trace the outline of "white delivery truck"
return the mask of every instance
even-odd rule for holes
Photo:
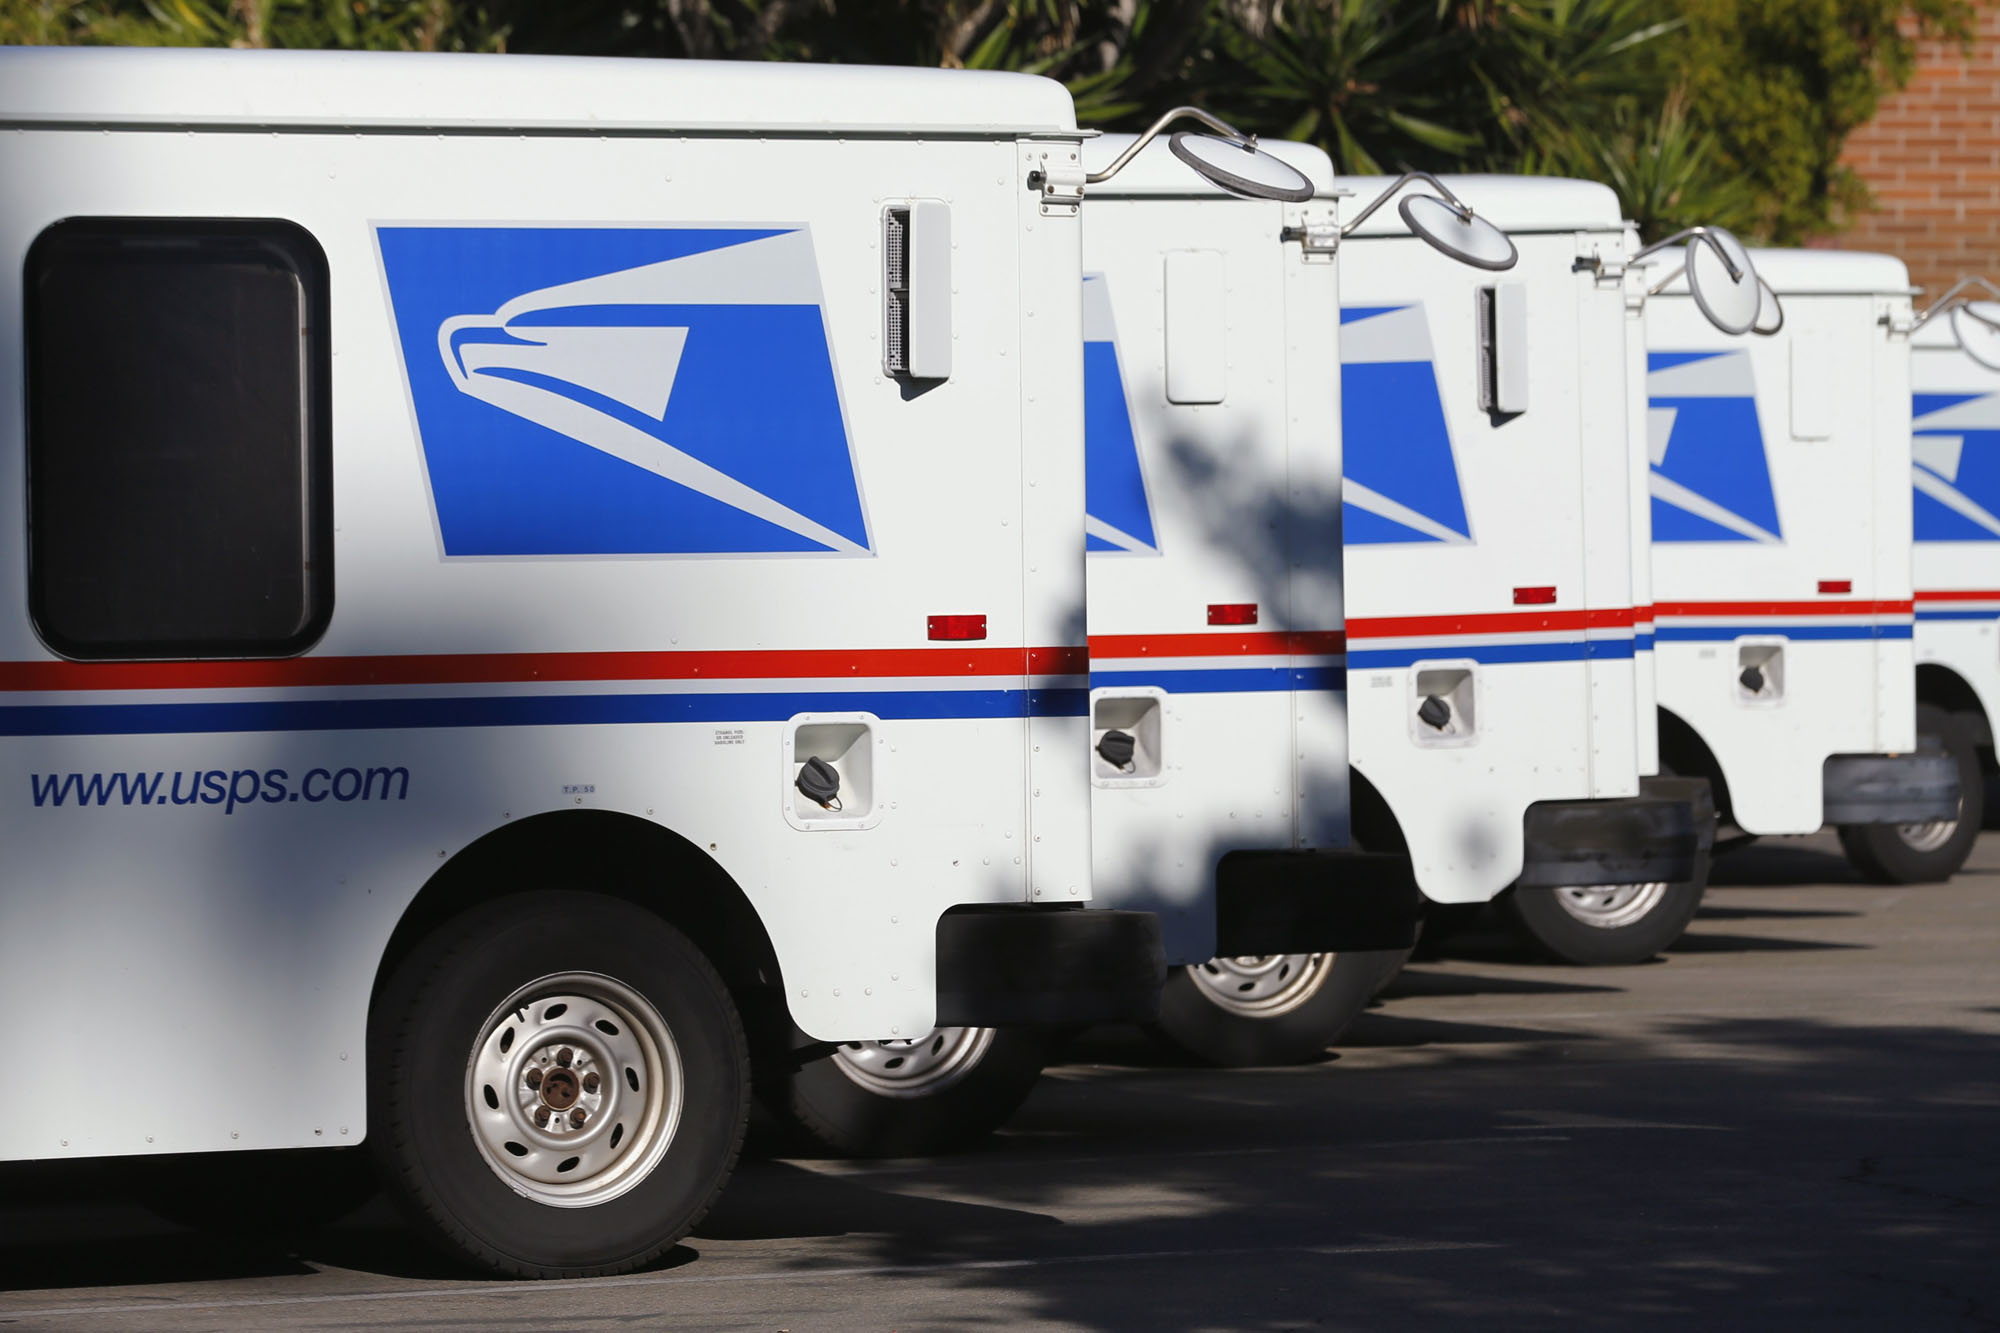
[[[1277,143],[1267,147],[1315,183],[1313,203],[1244,202],[1205,185],[1172,156],[1150,148],[1091,198],[1084,233],[1094,887],[1103,901],[1158,914],[1169,968],[1158,1024],[1161,1033],[1196,1058],[1223,1065],[1294,1063],[1324,1053],[1412,944],[1419,902],[1399,862],[1350,854],[1347,707],[1339,506],[1342,470],[1338,380],[1324,372],[1339,356],[1340,225],[1330,159],[1312,146]],[[1111,163],[1132,144],[1113,135],[1086,145],[1086,162]]]
[[[1652,498],[1654,610],[1662,760],[1677,771],[1709,777],[1720,815],[1748,835],[1805,833],[1836,825],[1849,856],[1866,873],[1889,880],[1941,878],[1955,869],[1966,848],[1915,843],[1898,827],[1951,820],[1958,812],[1959,784],[1954,760],[1939,751],[1918,752],[1915,716],[1909,497],[1910,291],[1905,266],[1891,257],[1838,251],[1750,251],[1761,281],[1782,301],[1782,328],[1769,337],[1744,339],[1719,333],[1702,315],[1681,277],[1647,303],[1649,485]]]
[[[1698,904],[1710,822],[1700,783],[1655,775],[1650,687],[1635,668],[1635,638],[1642,626],[1639,518],[1629,445],[1635,315],[1645,291],[1627,262],[1636,247],[1608,188],[1574,180],[1470,176],[1444,178],[1448,191],[1501,229],[1518,262],[1499,272],[1505,251],[1479,250],[1490,273],[1442,262],[1383,214],[1361,218],[1343,253],[1344,504],[1355,836],[1366,847],[1407,852],[1424,896],[1445,910],[1496,898],[1544,949],[1579,964],[1640,961],[1677,939]],[[1372,196],[1387,183],[1364,177],[1340,185]]]
[[[1170,969],[1158,1028],[1194,1056],[1222,1065],[1293,1063],[1323,1052],[1408,951],[1420,902],[1401,857],[1353,855],[1349,846],[1340,513],[1339,381],[1324,370],[1338,359],[1340,228],[1328,157],[1308,145],[1271,144],[1262,183],[1278,188],[1289,163],[1293,198],[1243,198],[1256,181],[1199,175],[1172,145],[1118,134],[1085,146],[1091,182],[1084,224],[1083,339],[1087,416],[1093,886],[1099,902],[1157,913]],[[1035,1033],[949,1029],[909,1042],[854,1043],[795,1076],[780,1107],[828,1146],[862,1154],[930,1150],[984,1131],[1013,1110],[1042,1054]],[[1469,222],[1453,212],[1430,220],[1455,232]]]
[[[1911,363],[1915,634],[1917,719],[1920,740],[1933,741],[1958,762],[1964,819],[1899,825],[1899,835],[1920,853],[1974,840],[1985,808],[1985,784],[1994,771],[1993,719],[2000,710],[2000,305],[1995,288],[1981,279],[1962,281],[1922,313],[1912,338]]]
[[[752,1068],[946,1025],[1147,1017],[1162,976],[1157,927],[1146,914],[1090,911],[1077,197],[1079,133],[1060,85],[1011,75],[514,57],[61,50],[0,52],[0,323],[21,354],[0,359],[0,505],[27,521],[0,549],[0,1007],[56,1026],[36,1041],[37,1111],[11,1123],[7,1160],[211,1153],[201,1190],[228,1199],[230,1153],[368,1144],[415,1220],[465,1258],[505,1274],[600,1274],[644,1264],[688,1231],[725,1182],[743,1134]]]
[[[1182,107],[1142,136],[1104,136],[1085,145],[1084,260],[1082,342],[1088,465],[1089,531],[1090,745],[1076,756],[1089,773],[1096,901],[1160,914],[1168,959],[1171,970],[1159,1022],[1194,1053],[1224,1064],[1292,1062],[1323,1051],[1412,938],[1416,903],[1387,865],[1321,856],[1346,844],[1345,688],[1341,646],[1338,388],[1314,372],[1336,355],[1335,202],[1312,197],[1332,174],[1324,153],[1288,144],[1253,159],[1236,147],[1193,157],[1202,140],[1158,135],[1179,116],[1212,118]],[[855,1154],[916,1154],[953,1146],[993,1129],[1015,1111],[1039,1072],[1050,1033],[950,1026],[909,1039],[849,1043],[766,1090],[773,1109],[828,1147]]]

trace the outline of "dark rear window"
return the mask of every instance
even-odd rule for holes
[[[328,283],[324,253],[307,231],[283,221],[171,219],[70,219],[44,230],[28,254],[25,277],[30,610],[40,635],[58,653],[84,659],[285,656],[305,650],[324,630],[332,607]]]

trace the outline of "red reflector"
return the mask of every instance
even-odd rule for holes
[[[1530,586],[1513,588],[1513,602],[1517,605],[1532,605],[1553,604],[1556,600],[1556,588],[1552,586]]]
[[[928,638],[932,640],[984,640],[987,636],[986,615],[935,615],[928,617]]]
[[[1211,625],[1241,625],[1254,624],[1258,622],[1257,604],[1209,604],[1207,608],[1207,623]]]
[[[1852,590],[1852,580],[1822,580],[1818,582],[1819,594],[1850,594]]]

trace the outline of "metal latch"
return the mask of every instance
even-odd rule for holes
[[[1083,200],[1087,174],[1080,160],[1080,154],[1073,145],[1032,150],[1027,153],[1029,168],[1026,180],[1028,188],[1039,193],[1042,212],[1046,215],[1062,213],[1075,215]]]
[[[1297,242],[1301,244],[1303,254],[1308,257],[1334,256],[1337,252],[1342,231],[1336,220],[1329,218],[1309,220],[1302,225],[1291,225],[1281,229],[1280,240],[1284,242]]]

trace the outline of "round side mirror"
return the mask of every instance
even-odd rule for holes
[[[1173,154],[1209,183],[1237,197],[1292,202],[1307,202],[1314,196],[1313,186],[1307,177],[1284,161],[1251,145],[1232,142],[1215,136],[1184,131],[1173,134],[1168,143]]]
[[[1720,228],[1707,228],[1691,237],[1687,245],[1686,280],[1696,305],[1715,327],[1734,336],[1748,332],[1756,324],[1763,301],[1763,288],[1746,249],[1730,232]]]
[[[1778,333],[1784,326],[1784,315],[1782,306],[1777,295],[1767,282],[1759,278],[1758,285],[1760,294],[1758,306],[1752,329],[1755,333],[1768,336]]]
[[[1959,346],[1979,364],[1989,369],[2000,370],[2000,302],[1992,301],[1968,302],[1953,309],[1951,313],[1951,327]]]
[[[1450,258],[1474,267],[1494,271],[1509,270],[1517,262],[1518,252],[1510,238],[1491,223],[1475,215],[1464,215],[1436,195],[1411,194],[1403,197],[1398,206],[1399,214],[1413,233]]]

